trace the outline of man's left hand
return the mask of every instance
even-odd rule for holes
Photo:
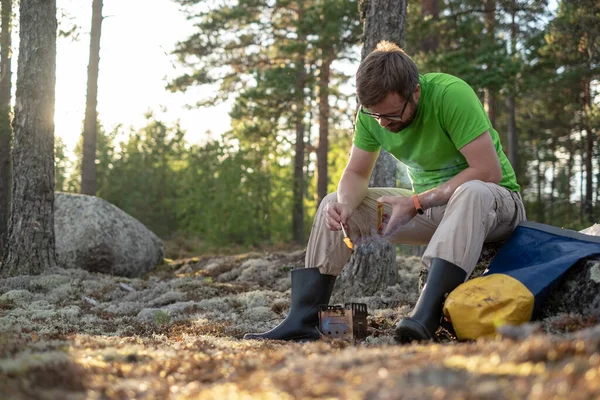
[[[385,236],[390,236],[400,229],[400,227],[404,225],[414,218],[417,214],[412,198],[404,196],[383,196],[378,199],[378,201],[392,206],[392,214],[386,222],[382,235]]]

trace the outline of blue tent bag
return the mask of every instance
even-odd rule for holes
[[[509,239],[500,250],[490,265],[488,269],[483,275],[500,274],[511,276],[523,284],[534,295],[533,319],[538,314],[545,301],[552,286],[573,266],[580,260],[589,257],[600,254],[600,237],[585,234],[540,223],[526,221],[519,224]]]
[[[469,280],[450,293],[444,304],[444,315],[451,320],[458,339],[476,339],[483,336],[494,336],[497,327],[507,324],[516,325],[537,318],[552,287],[557,284],[566,272],[580,260],[600,253],[600,237],[588,235],[539,223],[529,222],[522,222],[517,227],[507,242],[501,248],[486,272],[480,277]]]

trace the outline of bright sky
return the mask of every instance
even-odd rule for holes
[[[170,54],[177,41],[186,39],[193,30],[192,25],[172,0],[104,0],[102,32],[101,39],[98,105],[99,119],[108,131],[117,125],[140,127],[144,125],[144,114],[150,109],[164,121],[173,122],[179,119],[187,135],[187,140],[195,143],[205,139],[208,129],[217,135],[229,129],[230,123],[227,113],[231,104],[222,104],[213,109],[186,109],[185,104],[192,104],[203,95],[201,89],[194,89],[186,94],[174,93],[164,90],[167,80],[178,75],[174,58]],[[80,26],[79,40],[58,39],[57,55],[56,111],[55,115],[56,135],[61,137],[72,151],[81,134],[85,110],[88,58],[89,54],[89,33],[91,26],[92,1],[70,0],[58,0],[57,6],[74,19],[69,22]]]

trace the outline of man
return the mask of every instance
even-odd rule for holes
[[[263,334],[247,334],[244,338],[292,340],[318,340],[318,305],[328,303],[335,279],[349,259],[351,253],[342,240],[341,223],[355,242],[375,234],[378,201],[385,204],[386,221],[383,236],[393,243],[428,244],[422,260],[429,271],[426,284],[411,315],[401,320],[395,330],[395,339],[401,343],[432,339],[442,319],[442,307],[446,295],[467,279],[476,265],[484,242],[504,240],[525,217],[524,207],[513,169],[502,149],[499,138],[474,90],[465,82],[451,75],[436,73],[420,75],[414,62],[397,45],[383,41],[360,64],[356,77],[357,97],[361,106],[357,116],[352,151],[336,192],[329,195],[323,200],[316,215],[307,250],[305,268],[292,271],[292,297],[290,314],[279,326]],[[368,188],[369,179],[381,148],[385,149],[406,165],[414,192],[396,188]]]

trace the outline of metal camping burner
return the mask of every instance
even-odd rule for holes
[[[323,339],[340,339],[350,341],[358,341],[365,340],[367,336],[367,305],[363,303],[347,303],[343,306],[339,305],[321,305],[319,311],[319,328]]]

